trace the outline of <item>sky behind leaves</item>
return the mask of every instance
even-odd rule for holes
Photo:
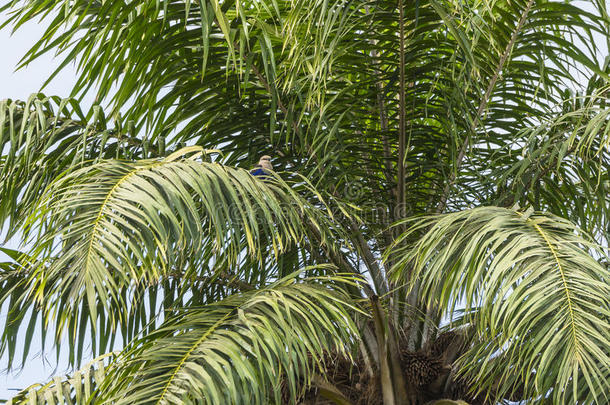
[[[28,23],[12,36],[10,29],[6,28],[0,31],[0,49],[2,49],[2,57],[0,61],[0,100],[8,98],[25,100],[33,93],[37,92],[48,76],[52,73],[54,68],[59,64],[59,60],[53,60],[52,55],[46,55],[22,70],[15,72],[16,65],[26,51],[43,34],[43,26],[33,23]],[[6,361],[0,358],[0,399],[7,399],[16,392],[10,388],[23,388],[37,382],[43,382],[51,376],[67,372],[61,366],[56,370],[55,351],[48,350],[46,355],[48,362],[43,360],[40,355],[30,358],[21,372],[9,374],[5,373]],[[45,94],[52,95],[67,96],[74,81],[75,72],[72,67],[68,67],[44,90]],[[7,243],[4,247],[15,248],[14,243]],[[0,21],[4,21],[6,15],[0,12]],[[5,317],[4,312],[0,311],[0,320]],[[0,253],[0,262],[7,259]],[[40,346],[40,342],[33,342],[33,347]],[[67,359],[63,363],[60,358],[60,363],[67,364]]]

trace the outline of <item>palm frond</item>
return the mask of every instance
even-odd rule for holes
[[[81,341],[88,321],[95,335],[100,335],[99,350],[104,350],[118,325],[130,325],[126,338],[140,331],[140,314],[124,313],[121,309],[133,305],[140,311],[145,306],[147,291],[149,300],[156,300],[157,287],[173,279],[174,287],[168,285],[170,293],[193,291],[185,288],[175,289],[184,279],[196,279],[199,286],[213,284],[229,290],[254,280],[253,288],[279,276],[273,269],[292,272],[303,259],[284,255],[311,237],[319,247],[335,250],[339,247],[332,242],[329,221],[332,216],[320,199],[315,206],[297,193],[308,185],[301,177],[299,183],[290,185],[273,173],[263,182],[246,171],[203,160],[201,147],[188,147],[163,159],[134,161],[104,160],[66,173],[51,184],[26,222],[23,239],[33,238],[35,242],[27,265],[20,268],[21,281],[3,293],[3,301],[17,294],[9,303],[9,310],[22,315],[34,305],[37,309],[32,316],[42,316],[45,325],[54,321],[57,342],[69,330],[71,346]],[[17,330],[13,325],[5,331],[4,339],[11,339]],[[144,312],[154,319],[155,312],[152,307]]]
[[[42,405],[82,405],[87,404],[92,395],[95,391],[103,382],[107,373],[108,363],[117,354],[113,353],[108,353],[94,359],[81,369],[66,377],[57,376],[44,385],[40,384],[35,384],[23,390],[9,400],[5,405],[27,405],[32,403]]]
[[[75,94],[89,91],[97,83],[99,100],[111,101],[115,111],[126,110],[122,122],[132,122],[135,134],[150,133],[150,143],[166,143],[170,150],[182,143],[194,142],[207,149],[223,146],[229,163],[241,166],[252,164],[255,150],[276,154],[281,164],[296,167],[319,187],[337,194],[354,182],[362,183],[367,199],[380,205],[389,201],[398,181],[395,173],[398,117],[406,116],[409,149],[405,156],[407,208],[413,214],[433,210],[440,194],[447,194],[449,209],[461,209],[471,201],[484,201],[489,187],[481,184],[481,163],[525,126],[560,102],[566,87],[579,87],[579,73],[608,76],[598,63],[600,51],[591,38],[596,34],[605,35],[607,16],[601,9],[588,10],[571,3],[496,0],[473,3],[427,1],[407,2],[404,11],[406,84],[398,81],[398,15],[394,1],[366,1],[220,2],[214,1],[107,2],[93,5],[79,0],[66,11],[64,2],[35,0],[22,3],[15,0],[5,7],[12,13],[7,23],[17,28],[29,19],[47,16],[48,32],[23,59],[26,64],[45,52],[58,52],[69,63],[76,63],[82,73],[74,89]],[[400,108],[397,98],[400,86],[406,87],[406,104]],[[455,187],[444,188],[455,175]],[[118,92],[111,97],[111,86],[118,85]],[[476,145],[476,154],[468,151]]]
[[[386,254],[396,262],[393,275],[395,280],[420,279],[420,295],[430,305],[446,309],[449,316],[460,306],[465,306],[466,311],[476,308],[467,318],[477,329],[482,345],[472,348],[461,361],[462,371],[471,378],[476,378],[481,389],[496,388],[502,394],[512,387],[511,383],[517,377],[525,381],[526,398],[545,397],[549,392],[555,403],[565,403],[580,400],[597,403],[606,403],[610,389],[610,344],[606,332],[610,327],[610,272],[598,263],[598,259],[605,256],[601,247],[569,221],[554,216],[492,207],[484,207],[445,215],[412,220],[410,229],[399,238],[396,247]],[[408,247],[401,243],[421,233],[420,238]]]
[[[592,235],[607,238],[608,204],[604,202],[607,198],[610,161],[608,150],[610,127],[610,113],[604,87],[596,89],[593,95],[569,98],[560,105],[557,112],[538,117],[540,123],[517,133],[512,141],[492,155],[490,177],[497,185],[496,202],[505,206],[517,203],[524,206],[530,204],[539,210],[543,209],[573,221]]]
[[[148,151],[148,144],[137,139],[129,127],[111,126],[108,118],[99,106],[94,106],[88,111],[83,111],[76,100],[34,94],[25,102],[9,100],[0,100],[0,147],[3,151],[0,161],[0,223],[5,224],[5,219],[10,221],[2,228],[8,238],[20,230],[23,219],[27,217],[48,186],[63,172],[80,166],[84,163],[106,158],[127,158],[132,159],[143,155],[156,156]]]
[[[101,388],[99,401],[120,404],[228,403],[243,404],[281,403],[283,383],[293,402],[310,383],[314,372],[320,369],[320,360],[328,350],[346,353],[358,333],[349,313],[357,310],[341,292],[341,286],[354,281],[352,277],[334,276],[326,278],[306,279],[296,283],[293,277],[285,278],[257,291],[241,294],[202,308],[191,308],[166,321],[158,330],[135,341],[121,354],[118,367],[110,372],[109,377]]]

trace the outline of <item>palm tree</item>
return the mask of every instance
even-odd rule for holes
[[[606,253],[609,227],[610,141],[607,42],[610,20],[603,0],[586,4],[540,0],[392,0],[208,0],[107,1],[12,0],[0,9],[10,13],[5,28],[43,18],[49,28],[24,57],[22,66],[51,51],[80,71],[68,98],[34,95],[27,101],[0,102],[0,218],[9,237],[23,242],[21,251],[2,250],[13,258],[0,266],[0,303],[8,315],[2,324],[0,352],[14,368],[27,358],[35,330],[68,354],[77,373],[23,390],[10,403],[116,403],[120,404],[233,403],[441,404],[459,400],[474,404],[507,402],[606,404],[610,394],[610,275]],[[256,178],[247,171],[264,154],[272,155],[275,171]],[[79,106],[83,96],[94,94],[96,102],[88,112]],[[83,366],[86,356],[100,356]]]

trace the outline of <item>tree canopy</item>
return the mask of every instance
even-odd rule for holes
[[[610,135],[609,68],[610,19],[605,1],[495,0],[469,1],[441,0],[155,0],[9,0],[0,10],[9,13],[3,29],[18,29],[28,21],[41,20],[48,29],[24,56],[21,67],[50,52],[63,61],[57,72],[74,63],[78,71],[71,94],[0,101],[0,217],[4,234],[23,245],[19,251],[3,249],[12,259],[0,265],[0,307],[8,316],[0,322],[0,354],[15,368],[27,359],[35,332],[59,350],[66,349],[76,373],[24,389],[10,403],[79,404],[274,403],[401,404],[448,403],[609,403],[610,383],[610,273],[608,268]],[[263,154],[272,156],[274,170],[259,178],[248,172]],[[88,94],[96,97],[90,109],[81,100]],[[92,364],[81,364],[88,355],[96,357]]]

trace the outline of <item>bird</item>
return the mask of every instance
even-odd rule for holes
[[[254,168],[249,173],[256,177],[261,177],[261,179],[265,179],[268,173],[274,169],[271,163],[271,157],[267,155],[263,155],[260,159],[258,164],[254,166]]]

